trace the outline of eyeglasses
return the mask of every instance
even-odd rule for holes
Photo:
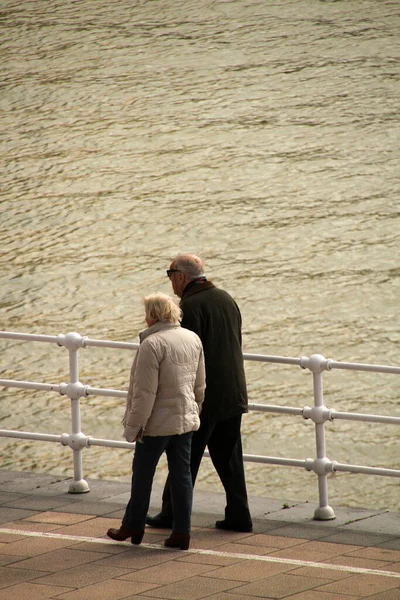
[[[181,272],[180,270],[176,269],[169,269],[165,272],[167,273],[167,277],[170,278],[171,278],[171,275],[175,272]]]

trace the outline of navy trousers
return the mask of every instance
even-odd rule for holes
[[[123,520],[125,526],[136,531],[142,531],[145,527],[145,521],[150,502],[152,485],[155,471],[161,455],[165,451],[167,456],[170,486],[171,507],[174,515],[172,528],[174,533],[189,533],[191,529],[191,518],[193,495],[193,488],[190,464],[192,432],[179,435],[165,436],[143,436],[143,443],[139,442],[136,443],[132,467],[131,496],[127,506]]]
[[[241,415],[215,422],[207,417],[201,417],[201,424],[199,429],[193,433],[190,465],[193,484],[194,485],[205,449],[208,445],[210,457],[217,472],[226,493],[226,499],[225,518],[236,524],[250,525],[252,521],[249,509],[243,461],[243,456],[241,438]],[[161,514],[167,518],[172,518],[175,513],[172,501],[171,477],[168,477],[163,492]]]

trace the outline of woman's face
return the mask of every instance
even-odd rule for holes
[[[148,327],[150,327],[156,323],[157,321],[153,318],[146,314],[145,316],[145,320]]]

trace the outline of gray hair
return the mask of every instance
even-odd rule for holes
[[[182,312],[181,310],[172,297],[162,293],[155,293],[144,297],[143,301],[144,303],[146,316],[156,321],[166,321],[178,324],[181,320],[182,316]]]
[[[174,267],[180,271],[191,281],[200,277],[204,275],[204,264],[202,260],[196,255],[192,254],[178,254],[173,261]]]

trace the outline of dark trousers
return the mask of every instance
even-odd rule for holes
[[[207,418],[201,418],[201,424],[199,429],[193,433],[190,465],[193,484],[194,485],[205,449],[208,445],[210,457],[217,472],[226,493],[225,519],[238,524],[251,524],[251,518],[249,509],[245,479],[241,438],[241,415],[215,422]],[[172,494],[171,479],[169,475],[163,491],[161,513],[165,518],[172,519],[175,513],[172,502]]]
[[[136,531],[142,531],[145,527],[145,521],[149,506],[152,486],[155,470],[162,454],[165,450],[167,456],[170,486],[171,505],[174,517],[173,522],[173,532],[178,533],[190,533],[190,528],[193,494],[193,488],[190,467],[192,432],[179,435],[165,436],[143,436],[143,443],[139,442],[136,443],[132,467],[131,496],[123,520],[125,526]]]

